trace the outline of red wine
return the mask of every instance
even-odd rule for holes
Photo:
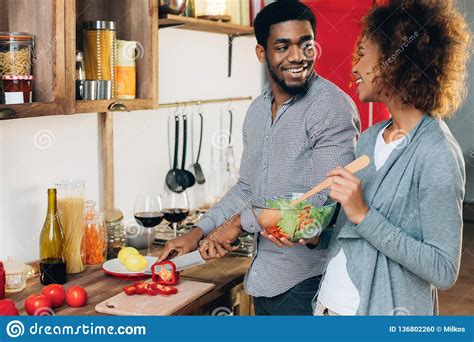
[[[159,225],[162,221],[164,217],[163,213],[159,212],[139,212],[141,213],[136,213],[134,216],[137,222],[144,227],[151,228],[156,226]]]
[[[66,263],[61,259],[45,259],[40,262],[40,281],[42,285],[57,284],[66,284]]]
[[[189,214],[189,210],[187,209],[166,209],[164,210],[163,211],[164,217],[168,222],[177,223],[183,221]]]

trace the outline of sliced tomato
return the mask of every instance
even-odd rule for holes
[[[123,287],[123,290],[126,294],[130,296],[135,294],[136,292],[136,287],[134,286],[125,286],[127,287]]]

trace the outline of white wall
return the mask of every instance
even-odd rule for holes
[[[86,180],[86,199],[100,200],[98,121],[96,113],[71,116],[58,116],[6,121],[0,122],[0,259],[4,259],[9,255],[24,261],[38,260],[38,236],[43,222],[47,204],[46,189],[58,179],[81,178]],[[227,36],[172,29],[160,30],[160,103],[202,99],[250,96],[254,98],[260,94],[263,77],[263,69],[256,59],[254,51],[255,41],[253,37],[244,37],[234,40],[233,77],[227,78]],[[114,114],[114,123],[116,206],[122,210],[127,220],[132,218],[134,199],[139,192],[163,191],[164,179],[169,167],[168,156],[167,125],[168,115],[173,114],[174,110],[163,109],[158,111],[140,111]],[[227,129],[227,104],[214,104],[203,107],[205,130],[201,163],[211,187],[218,179],[210,164],[213,135],[222,128]],[[241,129],[244,116],[250,101],[233,103],[235,154],[238,163],[242,152]],[[209,187],[200,186],[190,190],[193,206],[199,205],[209,194]],[[189,151],[187,164],[191,163],[191,152]],[[197,108],[188,108],[187,112],[195,112]],[[197,131],[195,137],[197,143]]]

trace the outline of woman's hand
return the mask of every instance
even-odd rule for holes
[[[261,230],[260,235],[269,240],[279,247],[292,247],[299,244],[301,245],[314,244],[316,245],[319,244],[320,238],[319,236],[307,240],[303,239],[299,239],[298,243],[294,243],[290,241],[284,237],[282,237],[279,239],[266,231],[267,230]]]
[[[334,200],[341,203],[348,220],[357,225],[364,219],[369,209],[365,202],[360,180],[355,175],[343,168],[339,168],[329,172],[327,176],[333,178],[333,183],[330,188],[331,190],[329,196]]]

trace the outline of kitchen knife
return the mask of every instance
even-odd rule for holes
[[[196,250],[196,251],[188,253],[187,254],[176,257],[169,260],[172,262],[176,265],[176,269],[177,271],[181,271],[185,269],[204,264],[207,262],[201,257],[199,250]]]

